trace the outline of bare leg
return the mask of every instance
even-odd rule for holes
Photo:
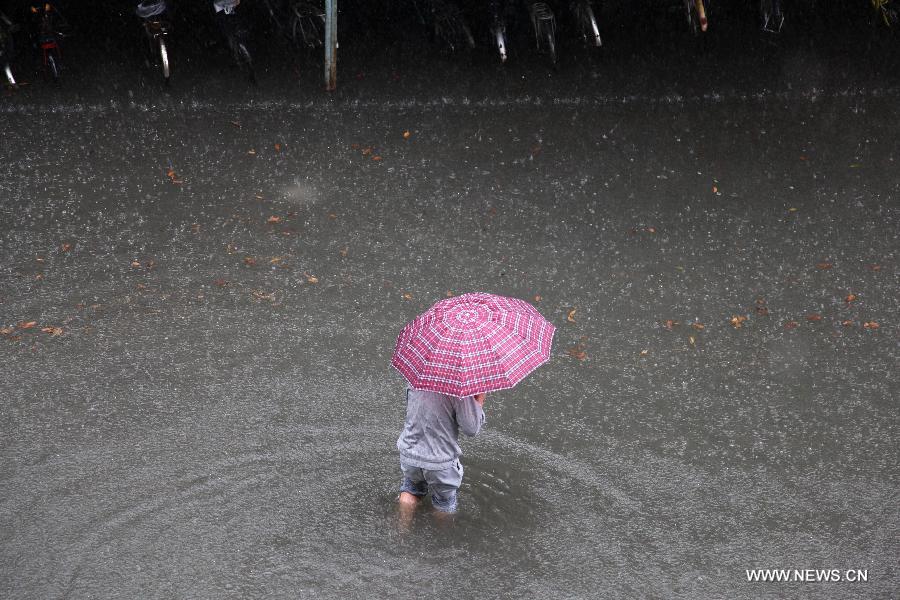
[[[414,513],[418,503],[418,498],[413,494],[406,492],[401,492],[398,498],[398,523],[402,532],[408,532],[411,526]]]
[[[418,502],[418,497],[408,492],[402,491],[399,496],[398,501],[401,507],[415,507]]]

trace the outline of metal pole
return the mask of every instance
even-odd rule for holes
[[[337,0],[326,0],[325,47],[325,69],[326,91],[332,91],[336,89],[337,47]]]

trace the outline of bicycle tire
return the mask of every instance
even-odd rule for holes
[[[164,38],[160,37],[158,41],[159,55],[160,53],[161,68],[164,80],[167,85],[170,81],[171,71],[167,45]]]
[[[550,57],[551,64],[556,65],[557,61],[557,53],[554,33],[552,27],[547,27],[545,32],[549,57]]]
[[[47,56],[47,66],[50,72],[54,82],[59,82],[61,77],[60,71],[61,67],[57,52],[54,50],[49,50]]]
[[[590,28],[589,32],[593,35],[595,47],[602,47],[602,39],[600,34],[599,27],[595,14],[589,3],[586,7],[586,21]]]
[[[236,47],[236,53],[238,56],[238,61],[241,69],[245,71],[248,78],[251,84],[256,85],[257,81],[252,62],[252,58],[249,51],[243,42],[237,42]]]
[[[505,63],[508,57],[505,35],[503,30],[498,27],[494,32],[495,45],[496,45],[500,58],[501,63]]]

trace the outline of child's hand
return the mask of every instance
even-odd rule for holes
[[[486,393],[476,394],[473,399],[482,406],[485,400],[486,396]]]

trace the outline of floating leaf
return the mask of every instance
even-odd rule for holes
[[[701,331],[705,329],[705,325],[699,322],[693,322],[691,326],[696,330]]]
[[[447,290],[446,293],[446,297],[453,297],[454,294],[453,293],[451,290]]]
[[[586,359],[586,353],[580,343],[567,350],[569,356],[582,361]]]
[[[814,322],[820,321],[822,320],[822,316],[817,313],[813,313],[806,316],[807,321]]]
[[[404,139],[409,139],[411,135],[410,131],[406,130],[407,131],[404,131],[402,135]]]
[[[851,303],[857,299],[857,295],[856,295],[852,293],[846,296],[845,301],[847,304]]]
[[[0,334],[4,335],[8,335],[12,333],[15,329],[8,327],[4,327],[0,328]]]
[[[60,248],[62,252],[67,252],[71,250],[72,246],[72,245],[68,243],[63,243]]]
[[[229,283],[228,281],[222,278],[219,278],[213,281],[214,285],[218,286],[219,287],[224,287],[228,285]]]
[[[881,266],[877,264],[872,264],[867,266],[867,268],[872,271],[877,272],[881,270]]]
[[[276,224],[281,222],[282,221],[282,217],[273,215],[269,217],[268,216],[267,223],[272,224]]]
[[[834,264],[827,262],[819,262],[821,263],[817,263],[816,268],[822,270],[827,270],[832,268]]]
[[[572,323],[576,322],[574,317],[577,310],[577,308],[574,308],[568,312],[567,317],[567,321]]]
[[[339,251],[339,252],[342,257],[346,257],[348,256],[349,248],[350,247],[346,246]]]
[[[663,324],[664,328],[671,331],[674,327],[679,325],[680,323],[677,321],[670,319],[663,321]]]
[[[199,233],[199,232],[201,228],[200,224],[196,223],[191,224],[191,229],[192,233]]]
[[[28,322],[23,322],[19,324],[18,328],[21,329],[29,329],[34,327],[37,323],[36,321],[30,321]]]
[[[847,327],[848,327],[852,326],[854,322],[851,320],[845,320],[841,321],[842,326]]]
[[[139,268],[141,267],[141,263],[137,261],[133,261],[132,260],[131,265],[133,268]]]
[[[274,301],[275,299],[275,292],[270,292],[268,293],[261,290],[252,290],[251,294],[254,298],[259,300]]]
[[[876,322],[874,321],[864,322],[863,327],[866,329],[877,329],[881,326]]]
[[[409,293],[404,293],[402,296],[403,298],[407,300],[411,300],[412,299],[412,295]]]
[[[315,284],[319,282],[319,279],[313,275],[306,273],[303,274],[306,276],[307,282],[311,284]]]
[[[374,161],[381,161],[382,159],[383,158],[379,155],[376,155],[372,157],[373,162]]]
[[[274,148],[276,152],[280,152],[282,148],[281,144],[279,143],[275,143],[274,146]]]
[[[689,342],[692,347],[695,346],[695,339],[693,336],[689,336]]]
[[[648,355],[649,354],[649,350],[647,349],[645,349],[640,351],[640,356],[644,357]]]
[[[51,337],[56,337],[62,335],[63,331],[62,327],[55,327],[49,326],[51,327],[45,327],[41,329],[42,332],[47,333],[51,335]]]
[[[535,295],[534,298],[534,302],[541,302],[542,298],[540,295]]]
[[[747,320],[747,317],[742,315],[735,315],[730,320],[731,325],[735,328],[742,328],[743,322]]]
[[[784,325],[785,329],[794,329],[794,328],[798,327],[798,323],[792,320],[791,321],[787,321]]]
[[[256,155],[256,153],[255,149],[251,149],[246,153],[249,155]]]
[[[248,266],[255,266],[256,264],[256,260],[252,257],[248,256],[243,259],[243,262]]]

